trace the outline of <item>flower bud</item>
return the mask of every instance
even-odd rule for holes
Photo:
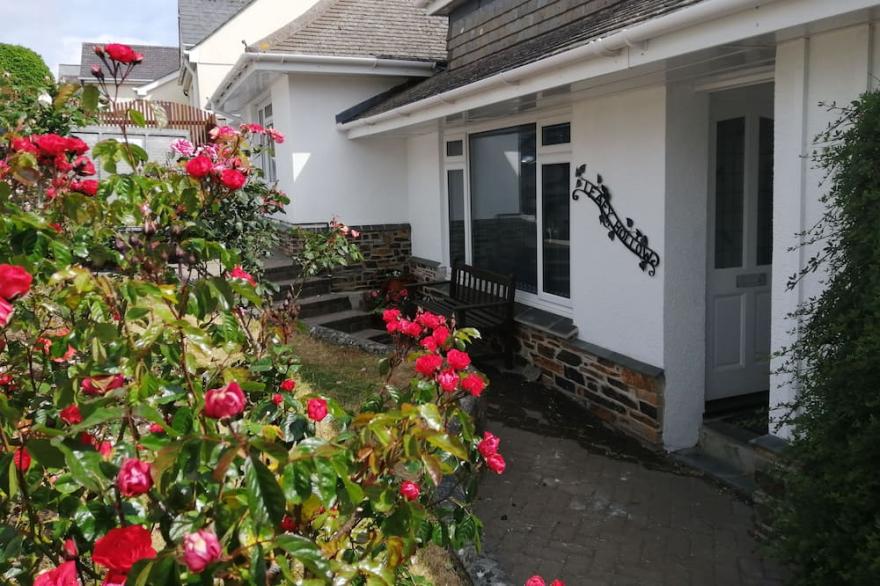
[[[90,67],[92,75],[96,78],[100,80],[104,79],[104,73],[100,65],[95,64]]]
[[[105,51],[104,52],[104,47],[100,45],[96,45],[94,48],[94,51],[97,56],[101,57],[104,55]]]

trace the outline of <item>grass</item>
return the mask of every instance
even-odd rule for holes
[[[292,343],[301,362],[299,374],[302,392],[315,392],[337,399],[347,410],[355,410],[368,397],[383,386],[385,380],[378,368],[379,357],[354,348],[337,346],[314,339],[304,332],[297,332]],[[471,583],[461,577],[449,553],[443,548],[432,545],[416,553],[411,568],[413,574],[427,579],[436,586],[464,586]],[[404,383],[412,375],[408,368],[400,368],[392,383]]]

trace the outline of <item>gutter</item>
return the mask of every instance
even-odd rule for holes
[[[718,19],[733,13],[756,9],[779,0],[704,0],[696,4],[613,33],[606,37],[595,39],[586,44],[516,68],[502,72],[476,82],[368,117],[339,125],[338,129],[348,131],[407,116],[431,106],[453,103],[464,98],[490,89],[507,85],[515,85],[525,78],[552,71],[578,62],[616,55],[625,49],[645,44],[651,39],[705,22]]]
[[[209,109],[220,104],[230,94],[248,77],[248,69],[270,71],[285,73],[356,73],[370,73],[374,72],[379,75],[414,77],[430,77],[435,71],[435,62],[371,57],[336,56],[284,53],[244,52],[221,82],[218,89],[208,102]]]

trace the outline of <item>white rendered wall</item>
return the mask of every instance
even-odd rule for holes
[[[407,184],[409,219],[412,230],[413,255],[426,259],[442,262],[444,258],[443,252],[446,239],[443,233],[445,209],[445,199],[443,195],[443,182],[440,151],[440,138],[437,132],[427,133],[406,139],[407,161]]]
[[[275,127],[286,135],[286,141],[275,151],[279,187],[293,199],[284,214],[284,220],[295,223],[327,222],[335,215],[349,224],[403,223],[409,221],[408,204],[407,140],[403,138],[376,138],[352,140],[336,129],[335,115],[402,82],[399,78],[358,75],[345,76],[325,75],[290,75],[280,77],[272,87],[272,97]]]
[[[182,86],[177,83],[176,77],[158,86],[146,95],[146,99],[157,101],[167,101],[184,104],[190,104],[189,98],[184,95]]]
[[[602,175],[612,194],[612,202],[623,220],[628,216],[650,237],[649,245],[659,253],[661,261],[655,277],[639,270],[637,257],[616,240],[612,242],[598,222],[598,207],[587,197],[572,203],[572,302],[575,321],[582,339],[655,366],[663,366],[664,281],[666,254],[664,227],[666,158],[666,91],[664,87],[651,87],[583,101],[574,104],[572,119],[572,160],[574,167],[586,163],[588,177],[594,181],[597,173]]]
[[[690,447],[696,444],[704,410],[706,331],[707,199],[709,143],[709,94],[694,91],[690,83],[670,84],[667,93],[665,249],[660,252],[664,269],[664,357],[665,385],[663,397],[663,440],[667,449],[674,450]]]
[[[810,159],[815,137],[838,116],[821,106],[819,102],[847,103],[869,88],[871,80],[877,76],[877,61],[871,57],[878,49],[874,32],[868,23],[788,41],[779,45],[776,57],[774,223],[771,342],[775,351],[790,344],[796,334],[796,323],[787,317],[798,305],[821,291],[821,275],[810,276],[791,291],[787,290],[787,280],[801,268],[813,253],[809,250],[787,251],[799,241],[795,234],[814,224],[824,211],[819,200],[824,190],[820,185],[824,172],[814,167]],[[784,404],[794,399],[796,388],[786,375],[774,374],[771,378],[771,420],[785,412]],[[777,435],[790,436],[790,429],[776,430]],[[782,363],[777,358],[772,365],[775,371]]]

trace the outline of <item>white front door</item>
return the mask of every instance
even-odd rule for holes
[[[773,85],[767,84],[715,93],[712,97],[711,144],[710,168],[707,293],[707,401],[769,390],[771,274],[773,190]]]

